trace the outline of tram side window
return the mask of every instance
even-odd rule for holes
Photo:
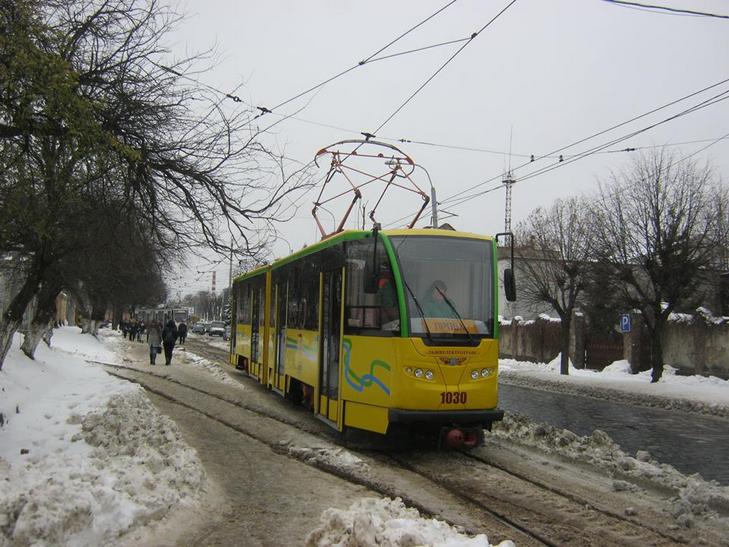
[[[292,328],[302,328],[302,294],[301,296],[302,287],[301,264],[297,263],[293,264],[288,271],[289,275],[289,290],[288,299],[287,322],[287,327]]]
[[[302,270],[302,314],[303,328],[307,330],[318,330],[319,326],[319,303],[320,275],[319,268],[313,257],[307,257],[303,259]]]
[[[376,257],[374,254],[374,239],[367,239],[348,242],[346,249],[346,265],[347,277],[346,288],[345,333],[362,335],[385,336],[396,334],[400,330],[397,294],[389,260],[382,242],[378,241]],[[367,285],[376,287],[376,292],[366,292]],[[368,279],[371,275],[375,279]]]
[[[276,295],[275,284],[270,296],[269,307],[269,326],[274,328],[276,317],[275,318],[276,311]]]
[[[238,305],[237,316],[239,322],[247,324],[251,322],[250,305],[250,285],[246,283],[238,286]]]
[[[265,318],[264,314],[265,310],[265,297],[264,284],[260,283],[258,287],[255,289],[258,293],[258,314],[259,326],[262,328],[265,324]]]

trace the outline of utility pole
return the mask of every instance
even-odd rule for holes
[[[233,258],[233,254],[232,245],[231,248],[229,260],[229,299],[232,289],[232,276]]]
[[[212,271],[212,306],[211,319],[215,321],[215,315],[216,293],[216,271]]]
[[[516,181],[513,177],[511,170],[508,170],[502,182],[506,188],[505,205],[505,232],[511,232],[511,219],[512,197],[512,187]]]
[[[432,210],[431,225],[434,229],[438,227],[438,215],[437,208],[436,191],[433,185],[431,183],[431,204]]]
[[[235,242],[233,238],[231,238],[231,247],[229,261],[229,286],[228,297],[227,301],[230,315],[232,321],[232,279],[233,257],[233,247]]]

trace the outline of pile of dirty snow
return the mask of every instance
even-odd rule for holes
[[[349,474],[357,472],[366,472],[369,467],[364,461],[347,450],[342,448],[306,447],[298,447],[285,442],[281,443],[282,450],[286,452],[291,456],[296,458],[310,465],[325,469]]]
[[[230,375],[219,365],[205,358],[199,356],[193,353],[185,353],[186,361],[190,363],[193,366],[201,369],[211,374],[219,382],[230,385],[234,385],[242,389],[243,387],[241,383],[230,377]]]
[[[323,513],[320,519],[320,526],[309,534],[306,541],[307,547],[319,547],[336,545],[396,547],[428,545],[436,545],[442,547],[487,547],[491,546],[486,535],[481,534],[471,537],[461,533],[454,527],[442,521],[421,517],[416,509],[406,507],[399,498],[393,499],[365,498],[354,503],[346,510],[330,508]],[[507,540],[498,544],[499,547],[514,547],[514,542]]]

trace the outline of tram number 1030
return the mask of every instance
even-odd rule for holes
[[[465,404],[467,401],[467,392],[451,392],[441,392],[441,404]]]

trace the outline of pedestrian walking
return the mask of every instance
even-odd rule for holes
[[[178,339],[180,344],[184,346],[188,329],[186,323],[182,320],[177,327],[178,333]]]
[[[146,330],[146,338],[149,345],[150,361],[150,365],[155,365],[156,357],[162,350],[162,336],[159,323],[155,320],[153,320]]]
[[[136,319],[133,319],[129,325],[128,329],[129,335],[128,337],[130,341],[135,341],[137,337],[138,333],[138,324]]]
[[[173,349],[178,336],[178,333],[176,325],[173,319],[169,319],[162,330],[162,341],[165,354],[165,365],[169,366],[171,363]]]

